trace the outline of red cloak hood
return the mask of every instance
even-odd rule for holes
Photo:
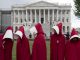
[[[55,28],[56,33],[58,34],[62,34],[62,23],[58,23],[57,25],[52,27],[54,30]]]
[[[79,38],[78,33],[75,29],[74,27],[71,32],[71,36],[70,40],[74,38],[75,37]]]
[[[62,34],[62,23],[61,23],[57,24],[57,25],[59,29],[59,34]]]
[[[42,27],[40,23],[37,23],[35,26],[37,30],[37,33],[40,34],[40,33],[44,34]]]
[[[9,39],[13,40],[13,29],[10,25],[9,28],[8,26],[4,35],[3,39],[9,38]]]

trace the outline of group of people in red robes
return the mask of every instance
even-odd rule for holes
[[[13,34],[13,28],[10,26],[7,28],[5,33],[4,34],[0,34],[0,60],[12,60],[12,51],[14,40],[14,39],[13,35],[15,34],[17,36],[17,40],[15,41],[17,41],[16,48],[16,60],[47,60],[47,54],[46,39],[45,34],[41,24],[40,23],[36,23],[38,24],[35,24],[35,26],[31,27],[29,31],[30,31],[30,32],[34,37],[32,49],[32,53],[30,53],[30,51],[29,40],[25,34],[25,30],[24,26],[21,26],[18,31],[17,31]],[[78,32],[73,28],[71,31],[70,38],[66,41],[64,34],[62,32],[62,26],[63,26],[61,22],[59,23],[55,26],[54,26],[50,29],[52,29],[52,32],[50,36],[50,60],[80,60],[80,45],[79,47],[80,43],[80,39],[78,35]]]
[[[62,23],[58,23],[57,25],[52,27],[52,33],[50,37],[50,60],[80,60],[80,36],[79,38],[78,33],[74,27],[71,31],[70,38],[69,37],[67,41],[65,37],[62,33]]]
[[[34,42],[32,48],[32,54],[30,54],[30,53],[29,41],[25,34],[25,31],[23,30],[25,30],[23,26],[21,26],[19,30],[15,33],[18,37],[19,36],[17,40],[16,54],[17,55],[16,60],[47,60],[47,53],[46,49],[47,51],[46,46],[46,41],[45,36],[43,30],[43,29],[40,23],[37,24],[31,28],[30,29],[31,34],[33,34],[34,38]]]

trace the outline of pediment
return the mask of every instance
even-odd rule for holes
[[[51,7],[49,6],[53,7],[51,6],[57,6],[59,5],[55,4],[43,1],[38,1],[40,2],[33,3],[26,6],[31,7],[40,7],[38,6],[43,7]]]

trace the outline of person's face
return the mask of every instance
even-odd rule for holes
[[[14,37],[14,39],[18,39],[19,37],[19,36],[15,34]]]
[[[55,29],[52,29],[52,33],[56,34],[56,33]]]
[[[78,40],[78,38],[74,37],[76,38],[73,38],[74,41]]]
[[[79,40],[80,39],[76,37],[71,40],[71,41],[75,42]]]

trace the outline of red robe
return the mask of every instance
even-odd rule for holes
[[[55,35],[51,35],[50,44],[50,60],[64,60],[65,50],[65,39],[64,35],[60,34],[59,35],[53,34]],[[58,41],[60,43],[57,43],[57,39]]]
[[[3,41],[2,40],[3,36],[4,35],[0,34],[0,60],[4,60],[4,52]]]
[[[66,59],[64,60],[80,60],[80,40],[75,42],[68,41],[66,44],[66,52],[65,50],[66,54]]]
[[[17,41],[16,52],[16,57],[17,55],[16,60],[30,60],[30,53],[29,42],[25,35],[24,33],[22,39],[19,37]]]
[[[44,33],[40,24],[39,23],[36,27],[36,28],[38,32],[36,37],[35,37],[32,49],[32,60],[47,60],[47,53],[46,48],[46,44],[45,40],[46,42],[45,38]]]
[[[4,43],[5,41],[4,46],[4,60],[12,60],[12,53],[13,43],[12,39],[10,39],[6,38],[5,40],[4,38]]]
[[[12,60],[12,53],[13,43],[13,39],[12,41],[13,37],[13,33],[12,30],[13,30],[11,26],[9,26],[6,30],[6,31],[3,38],[4,48],[4,60]],[[8,37],[6,36],[9,35]]]

